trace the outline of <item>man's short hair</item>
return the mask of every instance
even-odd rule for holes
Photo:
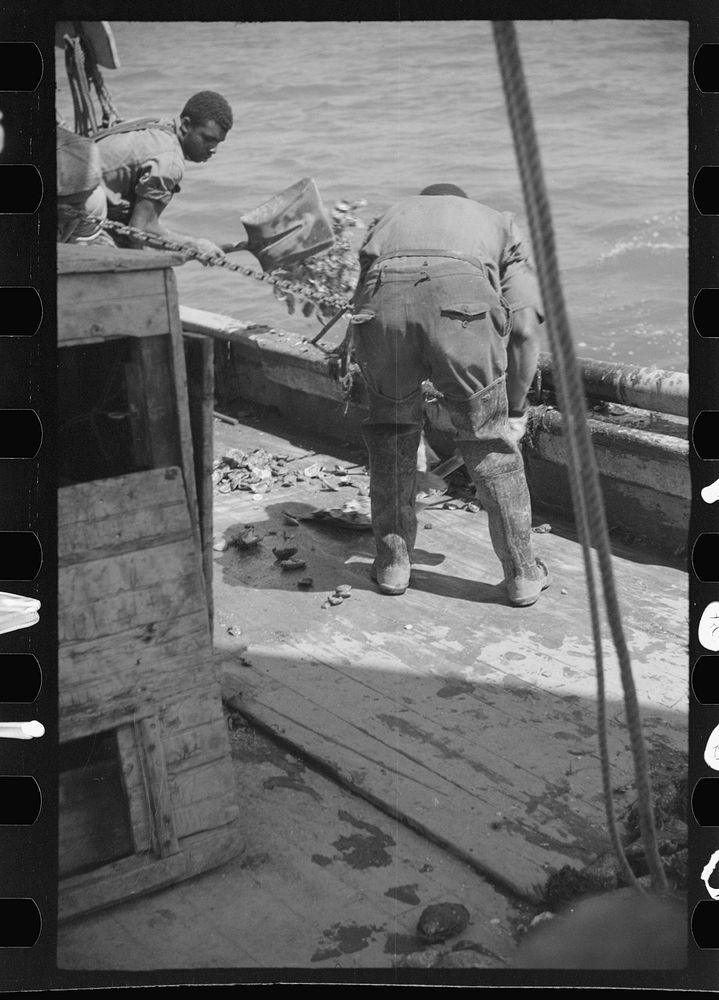
[[[445,183],[440,183],[427,186],[420,193],[420,195],[450,195],[458,197],[468,198],[467,194],[460,188],[456,185]]]
[[[219,93],[212,91],[202,91],[193,95],[186,103],[181,113],[181,117],[187,117],[193,126],[197,126],[213,120],[226,132],[233,126],[233,116],[231,107],[225,99]]]

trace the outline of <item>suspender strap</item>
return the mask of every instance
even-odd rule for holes
[[[175,131],[173,124],[147,117],[126,121],[99,131],[91,137],[95,142],[106,137],[106,136],[148,129],[159,129],[174,135]]]

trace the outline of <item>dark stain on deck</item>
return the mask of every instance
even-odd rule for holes
[[[392,887],[383,894],[388,897],[410,905],[418,905],[421,901],[417,893],[418,883],[401,886]]]
[[[241,870],[256,871],[265,865],[270,861],[270,854],[266,852],[260,852],[255,854],[246,854],[242,859],[240,863]]]
[[[317,801],[322,801],[321,795],[315,790],[301,780],[296,778],[279,776],[276,776],[265,779],[263,783],[263,788],[270,790],[277,788],[287,788],[307,793]]]
[[[318,949],[311,957],[312,962],[326,961],[332,958],[337,958],[343,955],[358,952],[368,947],[375,935],[383,930],[383,926],[378,927],[369,925],[346,924],[348,925],[336,924],[324,931],[324,936],[327,941],[336,943],[336,947],[330,947],[326,949]]]
[[[494,771],[480,764],[476,761],[469,760],[463,757],[462,753],[449,747],[446,739],[438,739],[432,733],[395,716],[382,714],[376,717],[392,730],[416,740],[425,746],[430,746],[437,750],[446,760],[463,760],[477,773],[484,775],[492,781],[502,782],[502,777]]]
[[[532,683],[519,676],[507,673],[503,678],[501,682],[503,687],[512,693],[526,700],[527,698],[536,699],[540,697],[540,693]]]
[[[385,849],[396,844],[393,838],[383,832],[376,826],[357,819],[344,810],[340,810],[338,814],[340,819],[359,829],[367,831],[365,835],[359,833],[341,837],[332,843],[343,856],[343,860],[352,867],[358,870],[363,870],[372,867],[383,867],[392,864],[392,857]]]
[[[446,698],[452,698],[459,695],[471,693],[474,691],[474,684],[458,678],[449,681],[441,688],[437,692],[437,697]]]

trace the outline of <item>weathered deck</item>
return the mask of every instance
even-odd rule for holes
[[[219,496],[215,508],[215,538],[242,524],[255,524],[265,541],[245,554],[229,548],[217,561],[215,650],[223,665],[226,690],[235,682],[248,712],[333,768],[351,785],[525,897],[545,881],[547,869],[567,863],[586,864],[589,856],[608,846],[597,744],[596,679],[581,551],[575,540],[559,532],[535,535],[538,550],[549,564],[555,583],[534,607],[518,610],[505,605],[499,565],[489,543],[485,513],[433,508],[421,511],[411,589],[395,600],[379,594],[368,576],[373,550],[371,534],[305,522],[293,531],[283,523],[283,513],[339,504],[357,491],[352,485],[327,493],[313,480],[290,489],[274,490],[258,499],[243,491]],[[616,557],[615,572],[647,740],[684,750],[686,738],[686,577],[680,570]],[[632,787],[633,768],[625,725],[621,685],[609,635],[605,635],[609,737],[614,786]],[[297,589],[295,576],[279,569],[270,551],[285,532],[293,536],[315,585],[310,593]],[[341,582],[353,586],[352,597],[340,606],[322,609],[324,598]],[[287,450],[283,441],[269,434],[249,435],[273,453]],[[227,635],[227,624],[243,628],[239,639]]]
[[[243,852],[222,867],[166,889],[61,926],[59,932],[59,968],[67,970],[191,970],[177,975],[177,983],[191,983],[198,969],[239,969],[263,982],[263,969],[298,969],[316,973],[337,969],[391,969],[397,961],[425,946],[415,935],[418,918],[426,905],[448,901],[464,903],[472,919],[464,934],[445,945],[446,952],[460,941],[472,943],[472,955],[494,969],[505,968],[513,953],[512,922],[518,914],[514,903],[445,852],[336,785],[250,727],[241,727],[231,733],[238,799],[242,805]],[[162,983],[175,982],[171,971]],[[232,982],[245,981],[242,972]]]
[[[215,495],[214,538],[229,538],[238,527],[253,524],[263,539],[255,549],[215,551],[214,596],[216,662],[225,693],[246,717],[296,750],[297,757],[238,751],[238,792],[247,838],[245,854],[221,870],[61,928],[59,962],[64,968],[389,967],[409,945],[422,907],[439,900],[464,902],[474,917],[468,937],[500,968],[512,952],[509,919],[515,911],[502,889],[531,900],[551,869],[569,863],[581,868],[608,847],[598,750],[595,665],[580,547],[562,527],[534,536],[555,580],[536,606],[517,610],[505,605],[483,513],[422,507],[411,588],[401,598],[381,596],[370,580],[371,534],[303,520],[297,528],[285,524],[284,511],[301,513],[357,495],[352,485],[327,493],[315,479],[256,495],[243,491]],[[687,752],[686,573],[630,552],[616,553],[614,566],[649,755]],[[232,447],[295,456],[297,469],[319,461],[332,469],[339,459],[364,460],[286,429],[260,430],[251,417],[236,426],[215,422],[216,456]],[[633,771],[620,680],[611,642],[605,628],[607,708],[612,779],[618,814],[634,803]],[[347,862],[348,845],[358,836],[388,851],[388,858],[353,869]],[[308,566],[298,573],[281,571],[271,552],[288,534]],[[351,584],[353,596],[337,607],[321,607],[339,583]],[[338,780],[334,784],[307,767],[314,762]],[[298,589],[297,578],[312,576],[312,590]]]

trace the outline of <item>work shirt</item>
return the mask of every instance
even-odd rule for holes
[[[102,172],[100,156],[96,145],[91,138],[77,134],[57,124],[56,133],[57,194],[59,198],[75,197],[87,195],[96,189],[102,182]]]
[[[483,265],[487,278],[497,293],[502,295],[512,312],[527,307],[534,308],[541,321],[543,316],[540,292],[531,260],[514,217],[511,213],[497,211],[476,201],[456,196],[417,195],[404,199],[390,207],[371,228],[360,250],[361,273],[364,277],[378,258],[411,250],[441,256],[443,252],[477,260]]]
[[[90,138],[74,133],[58,124],[56,145],[57,191],[57,242],[109,242],[109,237],[103,236],[100,224],[107,216],[107,205],[102,183],[100,154],[95,143]]]
[[[179,190],[184,171],[184,156],[178,135],[176,121],[160,123],[165,127],[151,126],[137,130],[112,133],[97,140],[96,144],[100,152],[104,187],[107,195],[109,218],[127,223],[137,202],[145,198],[166,206]]]

